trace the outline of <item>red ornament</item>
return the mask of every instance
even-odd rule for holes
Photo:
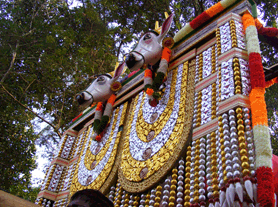
[[[153,107],[156,107],[158,103],[159,102],[155,99],[151,100],[149,100],[149,104]]]
[[[95,139],[96,141],[100,141],[102,137],[101,135],[97,135]]]
[[[116,92],[117,91],[121,89],[122,87],[121,83],[118,81],[116,81],[112,83],[110,87],[112,91]]]

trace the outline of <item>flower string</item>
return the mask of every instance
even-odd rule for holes
[[[175,35],[174,40],[176,42],[180,41],[183,37],[187,35],[193,31],[197,29],[205,23],[209,21],[210,19],[224,10],[236,2],[236,0],[222,0],[211,7],[202,13],[194,19],[189,23],[187,24]]]
[[[258,24],[257,20],[257,29],[256,26],[255,21],[249,13],[245,13],[242,18],[245,34],[246,34],[247,46],[249,57],[251,84],[252,89],[249,95],[251,108],[253,129],[254,141],[255,145],[256,161],[257,175],[258,185],[257,189],[258,203],[262,206],[274,206],[274,190],[272,166],[272,151],[271,147],[269,131],[267,125],[267,113],[266,106],[264,98],[265,88],[266,87],[260,52],[257,30],[258,26],[262,30],[262,25]]]

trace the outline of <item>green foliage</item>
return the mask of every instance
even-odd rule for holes
[[[278,84],[275,84],[267,89],[266,88],[265,100],[266,100],[268,115],[268,124],[270,129],[272,146],[273,148],[273,154],[278,155],[278,106],[277,102],[278,102],[277,94],[278,88]]]

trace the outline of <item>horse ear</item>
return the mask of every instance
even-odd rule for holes
[[[164,22],[162,26],[160,35],[159,36],[159,41],[161,42],[168,32],[171,26],[173,20],[174,14],[171,14]]]
[[[113,79],[112,77],[113,82],[117,80],[123,72],[123,71],[125,67],[125,62],[122,62],[117,68],[114,73]]]

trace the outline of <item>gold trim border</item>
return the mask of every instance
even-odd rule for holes
[[[172,156],[168,160],[160,169],[151,176],[145,180],[138,182],[132,182],[126,179],[123,173],[120,167],[118,173],[119,178],[119,182],[120,182],[123,189],[131,193],[137,193],[145,191],[150,188],[157,184],[174,166],[181,155],[186,148],[189,142],[189,134],[191,130],[192,126],[192,122],[194,106],[194,98],[195,76],[195,59],[190,61],[188,74],[188,78],[186,98],[186,110],[185,114],[189,115],[184,117],[184,126],[182,134],[179,143],[175,149]],[[126,137],[127,130],[128,127],[125,125],[123,133],[123,137]],[[132,113],[128,112],[127,122],[130,118]],[[124,141],[121,142],[124,143]]]

